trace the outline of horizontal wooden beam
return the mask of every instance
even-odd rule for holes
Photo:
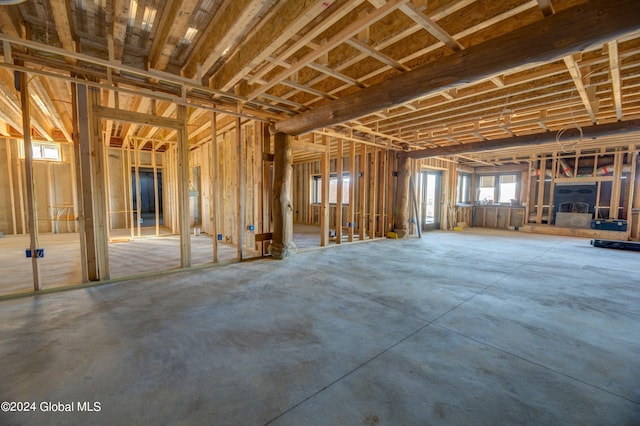
[[[160,116],[152,115],[131,111],[105,107],[101,106],[96,106],[93,109],[96,114],[102,118],[117,121],[141,124],[174,129],[181,129],[184,125],[184,121]]]
[[[473,82],[489,78],[520,66],[553,61],[585,49],[593,45],[606,42],[634,31],[640,28],[640,16],[637,12],[638,5],[637,0],[622,0],[614,2],[606,0],[595,0],[575,6],[531,24],[447,56],[436,62],[430,63],[319,107],[292,117],[275,124],[276,130],[291,135],[298,135],[317,129],[342,123],[434,93],[466,85]]]
[[[530,146],[556,142],[559,132],[545,132],[543,133],[535,134],[463,144],[440,147],[406,152],[402,155],[415,159],[419,159],[445,155],[453,155],[476,152],[523,146]],[[609,136],[617,136],[625,134],[636,133],[640,132],[640,120],[624,121],[590,126],[581,128],[581,134],[576,128],[575,130],[569,129],[562,134],[560,139],[563,143],[569,141],[582,140],[589,140]]]
[[[258,242],[269,241],[273,239],[273,234],[269,232],[270,233],[263,233],[255,234],[255,242]]]
[[[307,151],[320,152],[327,152],[327,145],[316,144],[308,142],[297,140],[292,140],[291,145],[293,150]]]

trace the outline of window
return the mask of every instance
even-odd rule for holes
[[[32,141],[32,153],[34,160],[40,160],[61,161],[61,155],[60,146],[58,143],[46,142],[40,142]],[[18,152],[19,158],[25,158],[24,145],[24,141],[20,140],[18,144]]]
[[[467,173],[458,173],[457,192],[457,198],[456,200],[458,204],[465,203],[471,203],[471,175]]]
[[[517,182],[516,175],[510,174],[512,175],[503,175],[499,176],[498,198],[498,202],[503,203],[510,203],[512,199],[517,199],[518,198],[516,194],[517,190]]]
[[[492,176],[480,176],[479,183],[479,188],[478,201],[486,203],[492,203],[495,198],[495,176],[491,175]]]
[[[519,173],[512,173],[510,174],[480,175],[478,183],[478,196],[477,200],[483,203],[510,203],[514,200],[519,201],[519,191],[518,189]]]
[[[311,192],[313,204],[320,204],[322,201],[322,178],[319,176],[313,176],[311,184],[312,184],[312,190]],[[337,175],[331,175],[329,182],[329,203],[334,204],[337,202],[337,196],[338,182]],[[349,191],[350,179],[348,174],[343,174],[342,185],[343,185],[342,196],[342,204],[349,204]]]

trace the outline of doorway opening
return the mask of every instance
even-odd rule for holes
[[[441,217],[441,190],[442,172],[438,171],[423,171],[420,175],[420,180],[419,184],[420,190],[420,222],[424,231],[440,229]]]
[[[137,185],[135,169],[134,167],[131,173],[133,208],[135,220],[139,222],[142,227],[149,227],[156,226],[156,213],[158,213],[158,225],[164,226],[162,191],[162,174],[161,170],[157,170],[158,202],[157,207],[155,203],[154,174],[153,169],[140,168],[138,173],[140,181],[140,195],[137,194]],[[140,203],[140,209],[138,209],[138,200]]]

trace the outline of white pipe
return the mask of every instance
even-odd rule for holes
[[[613,164],[608,166],[603,166],[596,169],[596,175],[599,176],[603,176],[614,173],[614,168]],[[631,165],[623,165],[622,170],[623,173],[627,172],[627,173],[631,172]]]
[[[565,175],[565,177],[572,177],[573,171],[572,167],[569,165],[565,159],[561,158],[559,161],[561,167],[559,172]]]
[[[540,169],[536,169],[531,171],[531,176],[536,177],[540,177]],[[551,177],[552,175],[552,171],[549,169],[545,169],[545,177]]]

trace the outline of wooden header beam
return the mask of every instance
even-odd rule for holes
[[[102,118],[116,121],[120,121],[154,126],[180,130],[184,125],[184,121],[171,118],[141,113],[133,111],[112,108],[99,106],[95,106],[93,112]]]
[[[597,0],[578,5],[511,32],[455,53],[440,60],[415,69],[331,102],[325,105],[279,122],[275,126],[276,130],[291,135],[297,135],[321,128],[338,124],[431,94],[465,85],[475,81],[489,78],[522,65],[549,62],[580,51],[599,43],[603,43],[640,29],[640,17],[637,0],[622,0],[614,2],[606,0]]]
[[[538,145],[555,142],[559,132],[546,132],[544,133],[527,135],[463,144],[440,147],[406,152],[403,155],[410,158],[419,159],[445,155],[452,155],[475,152],[501,149],[514,147]],[[616,122],[612,123],[582,127],[582,139],[588,140],[608,136],[614,136],[640,132],[640,121],[636,120],[630,120],[628,121]],[[580,133],[576,130],[573,131],[569,130],[562,135],[562,142],[580,139]]]

